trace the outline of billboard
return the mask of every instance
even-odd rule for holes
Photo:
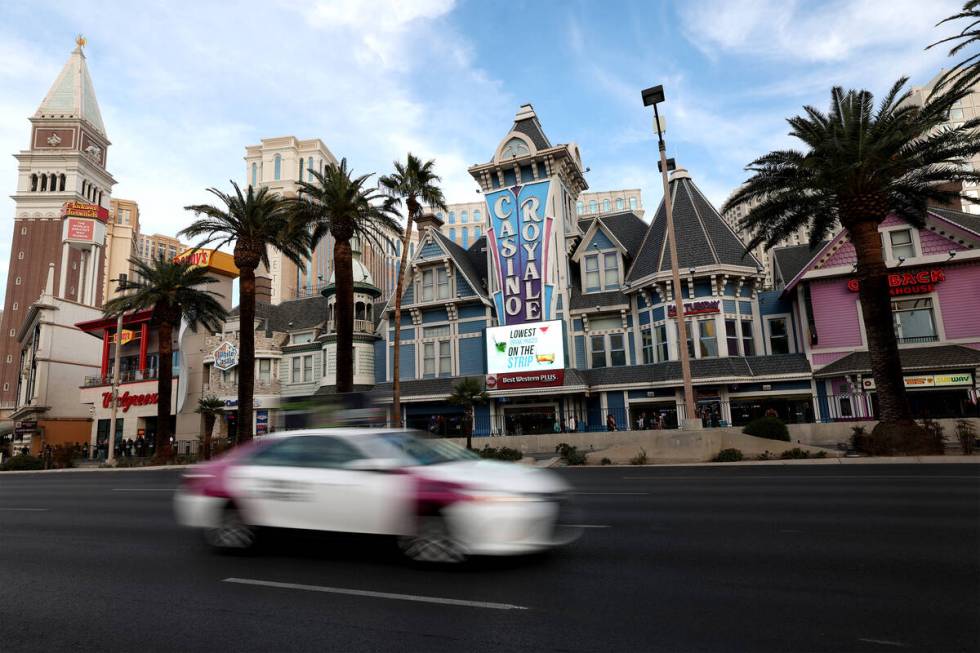
[[[72,217],[91,218],[106,222],[109,218],[109,213],[107,209],[96,204],[85,203],[83,202],[69,201],[64,204],[61,211],[62,217]]]
[[[89,243],[95,242],[95,222],[92,220],[73,217],[66,218],[65,236],[65,240]]]
[[[488,328],[486,332],[487,372],[487,386],[489,390],[560,385],[563,384],[565,363],[563,321],[549,321]]]
[[[498,320],[505,325],[551,320],[554,285],[549,276],[549,259],[555,218],[546,215],[551,181],[546,180],[501,189],[485,194],[490,223],[487,235],[499,289],[493,294]]]

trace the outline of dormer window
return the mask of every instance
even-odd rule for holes
[[[909,259],[916,255],[911,229],[889,231],[889,237],[891,246],[892,258],[897,259],[902,258]]]
[[[302,333],[296,333],[291,336],[291,344],[295,345],[312,343],[313,339],[313,332],[304,332]]]
[[[507,142],[501,153],[501,158],[505,159],[522,157],[530,154],[529,148],[522,139],[515,137]]]
[[[585,293],[609,290],[615,290],[620,288],[620,271],[619,254],[615,251],[607,251],[587,254],[583,258],[583,269],[584,289]]]
[[[450,295],[449,278],[447,269],[443,266],[422,271],[421,277],[421,296],[423,302],[446,299],[449,299]]]

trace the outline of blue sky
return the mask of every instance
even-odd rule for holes
[[[945,51],[923,51],[924,46],[949,32],[933,26],[961,4],[950,0],[859,0],[844,2],[717,0],[676,2],[633,1],[325,0],[243,2],[76,2],[3,2],[0,9],[0,234],[11,234],[17,162],[10,156],[27,146],[31,116],[70,53],[78,31],[89,39],[86,54],[111,142],[108,167],[118,182],[112,195],[140,202],[142,231],[174,234],[191,220],[181,206],[207,200],[204,188],[244,179],[243,148],[269,136],[320,137],[338,157],[346,156],[356,171],[384,173],[409,150],[436,161],[450,202],[478,199],[466,167],[489,159],[521,103],[532,102],[552,142],[578,142],[593,190],[642,187],[646,207],[653,209],[660,198],[650,112],[641,105],[640,89],[658,83],[665,84],[668,150],[717,205],[744,177],[743,166],[760,153],[791,144],[784,119],[808,103],[825,108],[833,84],[882,92],[901,74],[922,85],[946,62]],[[10,239],[0,237],[0,292],[5,288]]]

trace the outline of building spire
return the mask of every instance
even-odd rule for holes
[[[83,48],[88,40],[80,34],[75,38],[76,46],[36,112],[34,118],[69,119],[79,119],[88,123],[88,125],[105,138],[106,133],[97,101],[93,83],[87,67]]]
[[[77,34],[75,41],[77,46],[76,51],[81,52],[87,43],[87,39],[81,34]]]

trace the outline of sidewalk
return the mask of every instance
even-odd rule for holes
[[[0,472],[0,480],[8,475],[27,474],[71,473],[117,472],[158,471],[172,469],[178,470],[185,469],[194,466],[186,464],[178,465],[174,465],[161,465],[155,466],[133,467],[113,468],[107,467],[103,468],[97,467],[79,467],[58,469],[38,470],[26,470],[8,471]]]
[[[924,456],[849,457],[834,457],[815,459],[781,459],[758,461],[746,460],[735,462],[650,463],[646,465],[632,465],[624,464],[568,466],[564,469],[605,467],[629,468],[644,467],[710,467],[803,465],[864,465],[887,464],[969,464],[980,465],[980,455],[932,455]]]

